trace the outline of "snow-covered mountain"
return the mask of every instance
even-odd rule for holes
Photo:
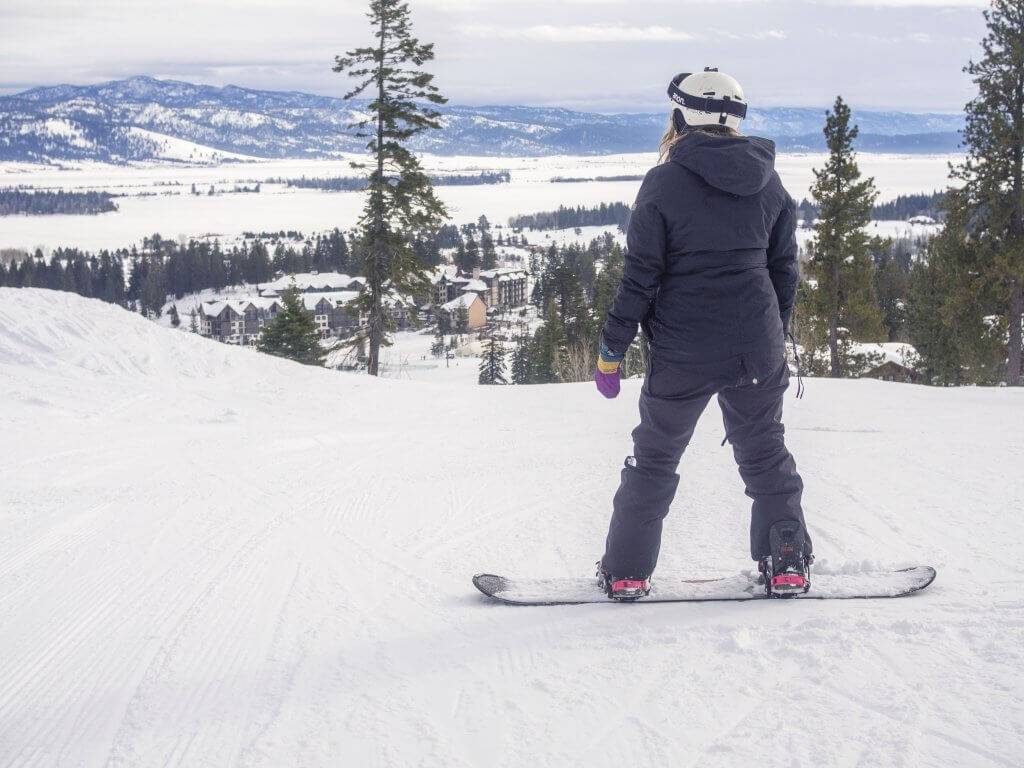
[[[806,482],[804,500],[820,568],[853,574],[875,565],[929,563],[940,573],[929,591],[902,600],[658,606],[606,605],[521,609],[489,604],[470,585],[473,572],[586,576],[600,555],[610,504],[634,423],[639,381],[626,381],[619,400],[605,402],[589,384],[482,388],[441,363],[434,381],[384,380],[313,369],[158,326],[122,309],[64,292],[0,289],[0,765],[151,766],[529,766],[533,768],[649,766],[1018,766],[1024,751],[1024,609],[1020,586],[1024,484],[1024,392],[1005,389],[933,388],[869,381],[811,380],[804,400],[787,397],[787,437]],[[684,458],[683,482],[666,524],[659,573],[717,576],[749,568],[746,500],[716,413],[708,412]]]
[[[359,151],[364,143],[345,128],[359,115],[360,104],[305,93],[263,91],[231,86],[221,88],[140,76],[91,86],[63,85],[37,88],[0,98],[0,160],[28,161],[90,159],[117,162],[154,159],[189,161],[216,161],[244,157],[277,158],[332,157],[346,151]],[[588,154],[646,151],[655,145],[666,123],[664,114],[597,114],[562,109],[515,106],[476,107],[449,105],[441,108],[445,129],[421,138],[418,149],[441,154],[515,155]],[[862,150],[913,152],[955,150],[963,117],[958,115],[860,111],[855,114],[862,131],[859,145]],[[820,149],[824,109],[772,108],[751,111],[747,130],[777,139],[782,149]]]

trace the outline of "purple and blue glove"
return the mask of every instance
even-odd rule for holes
[[[602,340],[594,377],[597,388],[604,397],[610,399],[617,397],[620,391],[620,366],[625,355],[611,352]]]

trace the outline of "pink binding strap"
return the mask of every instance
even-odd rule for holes
[[[646,590],[646,583],[642,580],[637,580],[625,579],[613,582],[612,587],[613,592],[628,590]]]
[[[783,574],[772,577],[772,587],[801,587],[805,586],[805,581],[804,577],[798,574]]]

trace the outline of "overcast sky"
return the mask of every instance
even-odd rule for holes
[[[437,59],[430,65],[444,94],[454,103],[556,105],[605,111],[662,109],[666,84],[672,74],[713,65],[738,77],[752,105],[823,106],[840,93],[857,107],[949,111],[960,109],[973,91],[961,68],[977,51],[984,29],[980,0],[410,0],[415,31],[424,41],[436,42]],[[37,85],[93,83],[140,74],[206,83],[343,95],[346,79],[330,71],[334,55],[370,40],[363,0],[1,0],[0,5],[0,92],[13,92]]]

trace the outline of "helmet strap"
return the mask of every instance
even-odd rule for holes
[[[674,127],[677,133],[683,133],[688,127],[681,109],[675,108],[672,112],[672,119]]]

